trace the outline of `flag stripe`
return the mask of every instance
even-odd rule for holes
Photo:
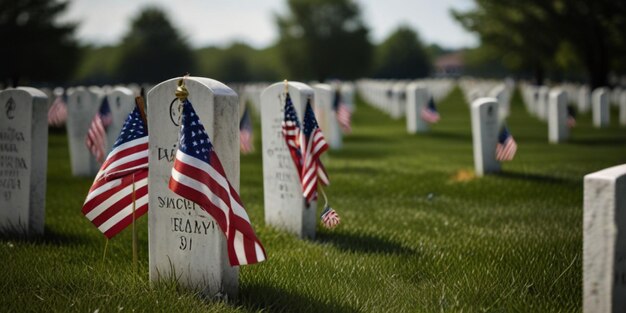
[[[90,189],[82,208],[83,213],[107,238],[111,238],[124,229],[133,222],[133,182],[135,191],[135,220],[148,212],[148,138],[139,113],[136,108],[128,117],[113,148],[102,165]],[[97,114],[92,123],[95,127],[91,129],[87,139],[94,151],[98,152],[106,140],[104,129],[99,116],[101,113],[109,116],[106,122],[110,122],[110,111],[106,108]]]
[[[168,187],[175,193],[198,204],[215,219],[226,238],[229,260],[232,266],[255,263],[265,259],[265,253],[253,230],[246,212],[237,193],[227,180],[224,170],[206,132],[189,101],[183,103],[182,123],[180,139]],[[255,243],[261,247],[262,256],[256,254]]]

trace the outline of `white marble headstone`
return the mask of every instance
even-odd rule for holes
[[[48,98],[44,93],[37,89],[26,87],[21,87],[16,89],[8,89],[0,92],[0,232],[17,232],[31,235],[44,233],[47,160],[48,134],[47,116],[48,106]]]
[[[179,100],[174,96],[179,78],[174,78],[160,83],[148,92],[149,168],[149,246],[150,278],[153,281],[175,277],[180,285],[190,289],[199,291],[204,295],[210,297],[236,296],[238,288],[238,267],[231,267],[228,259],[226,238],[213,218],[198,205],[173,193],[168,186],[179,138]],[[204,126],[233,188],[239,191],[239,162],[238,97],[229,87],[215,80],[199,77],[188,77],[186,81],[190,101]]]
[[[343,101],[350,111],[351,112],[355,112],[356,108],[354,100],[355,94],[355,88],[353,83],[349,82],[341,83],[340,90],[342,98]]]
[[[588,86],[581,86],[578,92],[578,110],[580,113],[584,113],[588,112],[591,106],[591,102],[590,91]]]
[[[285,90],[284,83],[280,82],[267,87],[261,94],[261,112],[264,196],[265,220],[267,224],[294,234],[302,238],[314,238],[317,221],[316,202],[306,205],[302,192],[302,187],[297,169],[292,159],[287,145],[282,134],[282,122],[284,118]],[[288,90],[299,120],[302,124],[306,104],[309,97],[315,104],[314,90],[306,84],[295,82],[288,82]]]
[[[103,95],[94,92],[83,87],[78,87],[68,91],[67,112],[67,132],[70,154],[72,176],[79,176],[88,177],[95,176],[100,166],[93,155],[90,152],[86,145],[87,134],[93,118],[98,111],[102,100]]]
[[[334,108],[335,91],[329,84],[316,84],[311,87],[313,87],[315,95],[315,101],[314,105],[316,118],[328,144],[330,149],[337,150],[342,148],[342,137],[343,135],[340,128]]]
[[[619,124],[622,126],[626,126],[626,90],[623,90],[622,93],[619,98]]]
[[[410,134],[429,132],[429,124],[421,118],[421,111],[427,106],[428,100],[428,90],[422,83],[412,83],[407,86],[406,95],[406,116],[407,132]]]
[[[569,128],[567,124],[568,114],[567,110],[566,95],[562,90],[556,89],[551,91],[549,96],[548,125],[548,137],[550,143],[558,143],[566,141],[569,136]]]
[[[626,312],[626,165],[620,165],[586,175],[584,179],[583,249],[583,312],[592,313]]]
[[[482,176],[486,173],[500,172],[500,163],[496,160],[495,155],[496,147],[498,139],[500,123],[499,122],[498,103],[495,98],[479,98],[472,103],[471,114],[472,131],[475,171],[477,176]]]
[[[537,97],[538,97],[537,102],[536,112],[537,116],[540,120],[545,121],[547,118],[548,104],[549,92],[549,88],[546,86],[541,86],[540,88],[539,86]]]
[[[399,119],[405,114],[406,98],[406,82],[398,82],[393,85],[391,89],[390,115],[394,119]]]
[[[108,127],[107,132],[108,146],[109,152],[119,136],[121,130],[128,116],[133,110],[135,107],[135,94],[131,89],[124,87],[115,87],[107,95],[112,117],[112,122]]]
[[[592,113],[593,125],[598,128],[608,127],[610,122],[610,111],[608,95],[607,89],[603,88],[598,88],[593,91],[592,96]]]

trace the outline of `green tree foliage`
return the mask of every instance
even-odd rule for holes
[[[25,83],[40,82],[59,82],[71,76],[78,61],[79,53],[78,45],[74,38],[75,24],[69,23],[62,24],[56,21],[57,17],[67,8],[67,2],[52,0],[0,0],[0,37],[3,41],[0,45],[0,57],[3,61],[0,71],[0,80],[16,85]]]
[[[285,16],[277,16],[276,20],[279,30],[280,37],[279,46],[282,60],[292,78],[305,79],[314,78],[321,81],[331,78],[351,79],[367,74],[369,70],[372,51],[372,46],[368,39],[368,29],[361,18],[360,9],[356,2],[352,0],[288,0],[289,13]]]
[[[380,78],[396,78],[401,79],[426,77],[430,73],[431,65],[427,52],[420,40],[417,33],[407,26],[401,26],[394,32],[381,44],[376,48],[376,66],[374,72],[374,76]]]
[[[196,51],[196,57],[198,61],[198,75],[202,75],[226,82],[272,81],[281,79],[285,74],[281,67],[277,49],[274,47],[258,50],[251,47],[243,43],[235,43],[225,48],[211,47],[200,49]]]
[[[77,84],[94,85],[114,84],[119,82],[117,72],[118,65],[121,49],[119,46],[110,46],[96,47],[88,46],[83,48],[82,56],[83,56],[72,81]]]
[[[147,7],[133,19],[130,30],[123,39],[120,59],[117,71],[122,82],[133,82],[138,83],[147,82],[156,83],[172,77],[180,76],[186,72],[194,72],[195,61],[193,52],[185,40],[174,27],[169,20],[165,12],[155,7]]]
[[[579,65],[583,67],[592,86],[606,86],[610,67],[614,66],[619,70],[621,56],[626,52],[626,40],[623,35],[626,24],[626,1],[604,0],[589,1],[585,0],[476,0],[477,9],[467,12],[452,11],[453,16],[467,29],[478,33],[484,46],[499,52],[506,66],[513,69],[533,69],[537,82],[542,83],[546,70],[558,71],[568,69],[563,67]]]

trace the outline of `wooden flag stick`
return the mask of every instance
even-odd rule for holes
[[[105,237],[105,245],[103,255],[102,262],[104,263],[106,256],[107,250],[109,239]]]
[[[133,172],[132,177],[133,180],[132,185],[132,255],[134,272],[137,273],[138,263],[137,240],[137,230],[135,226],[135,219],[136,203],[135,190],[136,192],[135,185],[135,176]]]
[[[135,103],[137,107],[138,108],[143,122],[145,127],[147,128],[147,121],[145,109],[145,103],[143,97],[139,96],[135,98]]]

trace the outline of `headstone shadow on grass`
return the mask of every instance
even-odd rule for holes
[[[413,249],[387,239],[365,233],[358,234],[335,231],[329,232],[324,232],[318,233],[317,239],[315,241],[326,244],[330,244],[341,250],[352,252],[358,252],[374,254],[391,254],[406,255],[416,253]]]
[[[40,235],[27,235],[23,233],[19,233],[13,232],[0,234],[0,241],[7,241],[26,242],[37,245],[44,245],[65,246],[90,243],[89,238],[79,234],[63,233],[57,231],[46,226],[44,229],[44,234]]]
[[[307,312],[336,312],[340,313],[357,312],[358,310],[348,307],[336,302],[329,300],[324,303],[310,297],[296,293],[291,290],[277,288],[272,286],[252,285],[241,285],[240,299],[236,304],[241,305],[250,311],[287,312],[291,312],[297,309],[300,313]]]
[[[626,137],[606,137],[604,138],[587,138],[571,139],[567,142],[576,145],[591,146],[605,146],[622,145],[622,146],[626,145]]]
[[[502,171],[498,173],[494,174],[495,176],[508,179],[525,180],[535,182],[540,182],[554,184],[577,184],[580,182],[573,181],[568,179],[551,176],[542,174],[532,173],[528,173],[511,171],[507,170],[508,171]]]
[[[435,130],[431,130],[427,135],[429,137],[446,140],[464,142],[468,143],[468,144],[472,142],[472,135],[470,132],[466,133],[462,133],[444,132]]]

